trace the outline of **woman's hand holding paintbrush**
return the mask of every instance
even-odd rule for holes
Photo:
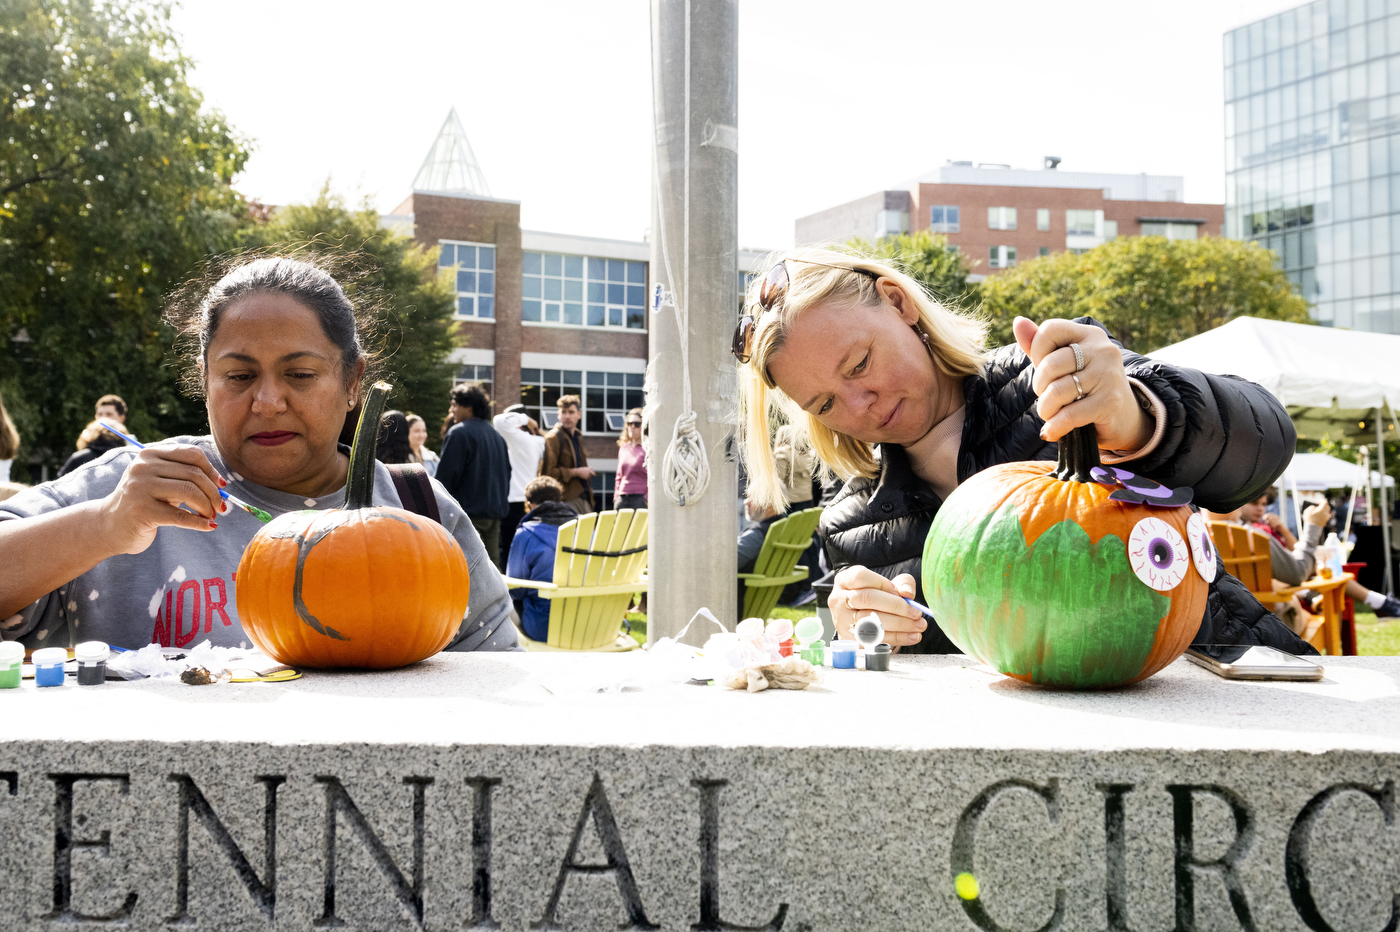
[[[229,504],[236,505],[265,523],[272,519],[268,513],[236,498],[223,488],[228,483],[214,468],[202,451],[193,446],[147,447],[106,421],[98,421],[103,427],[140,450],[109,499],[112,509],[123,517],[122,522],[136,537],[124,552],[139,552],[148,547],[159,525],[173,525],[198,530],[214,530],[217,526],[217,515],[227,512]]]

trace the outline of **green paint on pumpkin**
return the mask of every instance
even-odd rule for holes
[[[1132,680],[1142,670],[1153,647],[1159,624],[1170,608],[1170,598],[1141,582],[1131,569],[1123,539],[1109,533],[1092,545],[1086,532],[1075,521],[1062,521],[1045,530],[1033,545],[1027,545],[1014,501],[1006,501],[993,513],[977,517],[956,506],[974,504],[972,495],[960,503],[955,493],[941,508],[927,539],[922,565],[924,591],[941,627],[960,648],[1005,673],[1026,677],[1035,683],[1082,688],[1113,686]]]

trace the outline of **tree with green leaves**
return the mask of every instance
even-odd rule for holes
[[[445,360],[456,344],[453,335],[454,286],[438,269],[437,248],[425,248],[402,232],[381,228],[379,214],[367,202],[355,210],[342,197],[332,193],[328,181],[313,204],[278,207],[267,221],[245,229],[239,236],[243,245],[266,251],[296,251],[325,259],[353,301],[374,303],[382,315],[380,331],[370,338],[382,355],[383,377],[395,387],[389,404],[419,415],[433,428],[445,411],[453,368]],[[436,430],[429,429],[430,442],[436,447]]]
[[[25,451],[52,465],[67,457],[98,396],[113,391],[127,399],[132,430],[145,438],[205,428],[204,407],[178,393],[177,368],[166,354],[173,334],[161,323],[161,296],[203,259],[226,248],[247,207],[229,183],[247,160],[248,146],[188,83],[189,61],[182,55],[171,29],[168,4],[144,0],[110,4],[89,0],[8,0],[0,5],[0,389],[22,432]]]
[[[949,245],[945,236],[921,231],[916,233],[884,237],[873,243],[856,237],[848,242],[846,246],[854,251],[886,261],[903,270],[927,289],[940,301],[952,307],[965,308],[975,303],[976,287],[967,281],[972,269],[966,257],[954,247]]]
[[[1310,324],[1307,301],[1296,292],[1277,264],[1276,255],[1255,243],[1218,238],[1170,241],[1162,237],[1122,237],[1079,255],[1066,252],[1032,260],[981,282],[982,310],[992,325],[991,344],[1012,343],[1011,324],[1017,315],[1038,321],[1051,317],[1091,316],[1101,321],[1124,346],[1142,354],[1210,330],[1242,315]]]

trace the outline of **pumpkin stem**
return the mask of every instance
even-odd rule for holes
[[[1057,468],[1052,474],[1055,478],[1066,481],[1074,481],[1086,483],[1095,481],[1090,473],[1093,468],[1101,465],[1098,448],[1096,430],[1092,423],[1072,430],[1058,442]]]
[[[375,470],[375,457],[383,412],[392,386],[384,382],[378,382],[371,387],[365,399],[353,442],[347,478],[344,510],[372,507]]]

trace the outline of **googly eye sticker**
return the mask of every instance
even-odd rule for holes
[[[1215,581],[1217,570],[1216,551],[1214,547],[1209,527],[1200,514],[1194,512],[1187,520],[1187,534],[1190,545],[1193,563],[1197,572],[1208,583]]]
[[[1138,521],[1131,532],[1128,544],[1128,553],[1131,566],[1139,579],[1155,590],[1165,592],[1172,590],[1182,582],[1189,567],[1190,559],[1186,543],[1178,532],[1163,520],[1146,516]]]

